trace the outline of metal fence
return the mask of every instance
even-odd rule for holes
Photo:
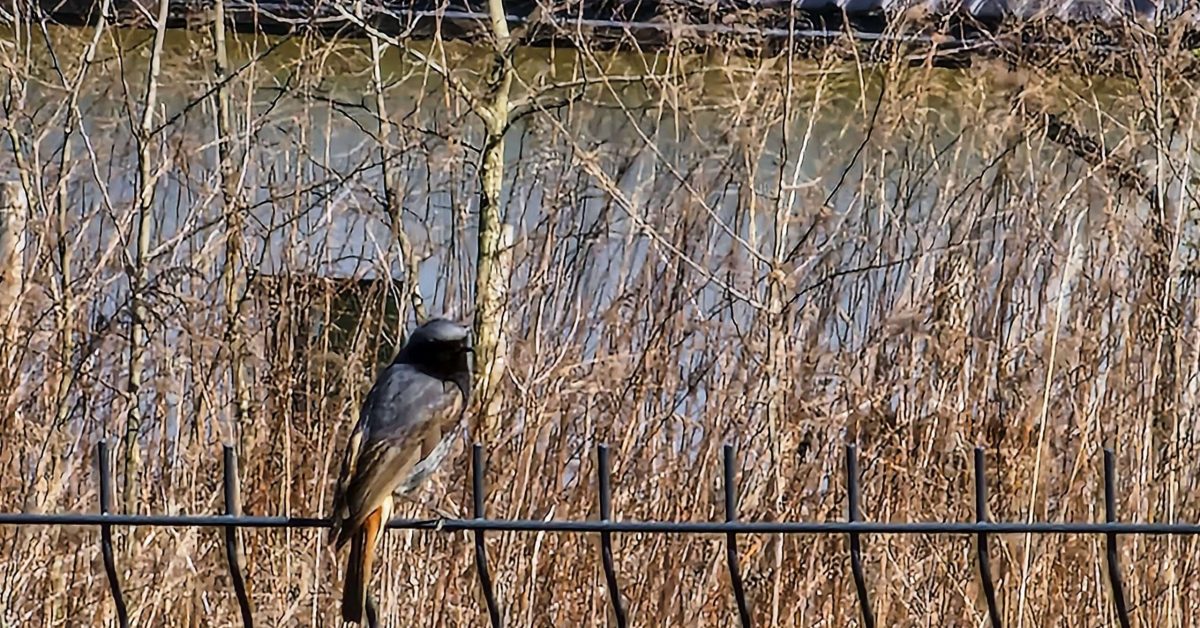
[[[753,625],[738,562],[737,539],[738,534],[806,534],[847,535],[849,543],[849,559],[864,626],[876,627],[862,561],[862,534],[938,535],[975,535],[978,571],[992,627],[1002,626],[989,565],[988,536],[997,533],[1056,534],[1103,534],[1106,539],[1106,562],[1114,609],[1122,628],[1131,626],[1117,551],[1117,535],[1199,535],[1200,524],[1168,523],[1118,523],[1116,514],[1114,452],[1103,450],[1105,522],[990,522],[987,515],[984,449],[974,449],[975,522],[922,522],[900,523],[863,521],[859,507],[860,483],[855,445],[846,446],[847,520],[834,522],[738,522],[734,447],[725,445],[723,452],[725,522],[622,521],[612,519],[609,448],[604,444],[597,447],[599,521],[490,519],[485,516],[484,456],[481,445],[475,444],[472,451],[473,519],[396,519],[387,528],[473,532],[476,570],[492,627],[502,626],[500,607],[493,590],[484,541],[486,532],[531,532],[600,533],[601,557],[609,597],[618,628],[626,628],[628,621],[613,560],[612,539],[613,533],[693,534],[724,534],[726,541],[726,560],[741,627]],[[97,464],[100,478],[99,513],[53,514],[0,513],[0,525],[76,525],[100,527],[102,557],[121,628],[129,626],[129,615],[118,577],[112,543],[111,526],[224,527],[227,562],[244,626],[253,627],[253,613],[243,574],[244,560],[237,528],[329,528],[329,520],[319,518],[246,516],[242,514],[237,460],[233,447],[224,447],[224,515],[132,515],[111,512],[113,491],[107,443],[97,445]],[[377,625],[373,603],[368,604],[368,625]]]

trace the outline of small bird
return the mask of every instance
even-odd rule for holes
[[[348,439],[333,501],[332,532],[336,551],[351,542],[342,599],[342,617],[346,622],[361,623],[368,598],[368,589],[375,553],[394,508],[393,495],[409,493],[428,477],[448,455],[455,429],[461,421],[470,397],[472,384],[469,358],[473,351],[466,327],[443,318],[432,319],[415,329],[390,364],[382,372],[367,395],[358,421]]]

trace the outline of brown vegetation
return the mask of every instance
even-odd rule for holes
[[[876,66],[788,54],[623,54],[516,47],[513,32],[476,48],[431,40],[217,37],[208,25],[185,31],[58,29],[20,22],[2,37],[4,169],[27,190],[30,215],[18,319],[0,386],[0,511],[95,511],[94,442],[130,437],[117,465],[127,511],[206,514],[220,509],[221,443],[238,446],[246,513],[325,515],[338,457],[366,386],[405,328],[426,311],[474,320],[478,288],[490,290],[500,357],[490,421],[473,423],[471,437],[487,445],[490,516],[535,519],[596,518],[594,444],[613,445],[615,516],[641,520],[721,520],[720,446],[738,444],[744,520],[843,519],[842,445],[860,444],[865,518],[890,521],[972,520],[971,446],[987,447],[994,519],[1100,521],[1100,448],[1117,448],[1123,519],[1195,522],[1197,373],[1194,174],[1197,92],[1158,44],[1135,48],[1131,77],[1077,76],[1017,62],[946,70],[902,56]],[[0,527],[0,625],[110,625],[114,618],[93,529]],[[218,529],[119,529],[121,575],[135,625],[235,625],[239,620]],[[595,538],[579,535],[491,534],[488,549],[507,626],[612,625]],[[730,626],[736,617],[719,538],[617,535],[615,554],[632,626]],[[1106,626],[1111,613],[1100,538],[1051,536],[998,541],[993,562],[1007,626]],[[984,613],[968,538],[865,536],[868,579],[881,625],[978,625]],[[756,625],[845,626],[860,622],[843,538],[745,537],[741,557]],[[390,535],[376,593],[393,626],[478,626],[486,621],[467,535],[400,531]],[[318,531],[243,531],[251,597],[262,626],[332,625],[342,568]],[[1121,541],[1135,625],[1190,625],[1199,612],[1194,539],[1147,537]],[[399,516],[468,512],[466,447]],[[504,186],[483,205],[513,231],[486,241],[477,234],[480,182]],[[477,282],[475,252],[482,243],[508,276]],[[478,170],[497,146],[503,172]],[[479,110],[504,107],[508,121]]]

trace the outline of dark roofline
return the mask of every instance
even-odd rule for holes
[[[1125,9],[1113,12],[1110,0],[1063,0],[1056,11],[1011,12],[1006,8],[1011,0],[795,0],[790,4],[776,0],[718,0],[703,5],[697,0],[593,0],[556,3],[553,17],[537,12],[538,0],[505,0],[511,27],[526,26],[525,45],[573,47],[583,38],[595,48],[652,50],[674,45],[695,49],[708,47],[739,48],[747,54],[773,54],[790,45],[801,55],[840,45],[852,57],[869,61],[893,58],[898,49],[922,64],[931,45],[937,44],[934,65],[959,67],[981,56],[1069,62],[1086,72],[1123,73],[1132,41],[1151,32],[1182,32],[1182,48],[1200,48],[1200,21],[1188,13],[1156,11],[1152,0],[1118,0]],[[278,35],[313,33],[325,36],[364,37],[367,33],[336,8],[338,0],[301,0],[285,1],[226,0],[226,13],[233,30]],[[382,33],[426,37],[438,33],[448,39],[474,40],[486,36],[486,0],[453,0],[446,9],[429,0],[377,0],[367,9],[366,22]],[[90,26],[99,18],[99,0],[36,0],[37,10],[57,23]],[[194,1],[172,0],[169,28],[194,28],[208,20],[206,9],[197,10]],[[118,24],[146,27],[149,16],[136,0],[112,0],[113,18]],[[909,8],[901,12],[886,9],[901,2]],[[856,52],[846,45],[853,40],[859,46]],[[953,12],[934,10],[952,4]]]

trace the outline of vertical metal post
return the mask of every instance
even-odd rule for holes
[[[115,601],[119,625],[123,628],[128,628],[129,624],[128,612],[116,570],[112,540],[111,526],[104,523],[101,527],[101,545],[103,561],[109,584],[110,590]],[[111,503],[113,492],[113,480],[110,468],[107,441],[101,440],[97,445],[97,462],[100,479],[100,511],[103,516],[111,513]]]
[[[742,578],[740,573],[735,532],[729,531],[726,536],[726,558],[739,615],[741,626],[747,628],[751,627],[751,616],[749,612]],[[734,446],[726,444],[723,449],[723,461],[726,522],[731,523],[735,522],[737,518],[737,490],[734,466],[735,458]]]
[[[976,535],[977,541],[977,555],[979,572],[983,588],[991,626],[995,628],[1001,628],[1002,624],[995,597],[995,589],[990,569],[988,538],[988,533],[981,531]],[[987,508],[987,491],[985,477],[985,466],[984,451],[982,447],[976,447],[974,451],[975,497],[976,523],[983,524],[988,523]]]
[[[852,531],[849,536],[851,559],[851,565],[858,598],[866,628],[875,628],[876,624],[867,591],[861,557],[861,547],[858,533]],[[847,484],[849,507],[849,522],[854,523],[861,520],[859,508],[859,487],[858,470],[855,445],[849,444],[846,448],[846,462]]]
[[[365,603],[365,610],[368,628],[379,628],[379,619],[378,612],[373,593],[368,591]]]
[[[618,628],[626,628],[627,620],[618,585],[612,555],[611,532],[602,530],[601,535],[602,563],[606,578],[606,582]],[[602,521],[609,521],[611,517],[610,458],[608,445],[601,444],[597,446],[597,451],[600,517]]]
[[[240,610],[244,628],[253,628],[253,613],[243,573],[244,565],[244,551],[238,535],[238,528],[233,525],[225,526],[225,542],[228,567]],[[241,516],[240,482],[237,457],[234,448],[226,444],[223,449],[223,468],[225,515],[232,517]]]
[[[486,551],[484,540],[484,531],[477,528],[474,533],[475,562],[478,575],[492,627],[501,628],[501,618],[494,592],[491,577],[487,566]],[[481,520],[485,517],[484,490],[484,466],[483,449],[481,444],[475,443],[472,449],[472,477],[473,513],[475,520]]]
[[[1109,531],[1106,535],[1106,554],[1109,577],[1114,603],[1120,624],[1124,628],[1130,628],[1131,624],[1124,592],[1123,581],[1118,559],[1117,544],[1117,534]],[[1106,523],[1116,523],[1115,484],[1115,456],[1111,449],[1106,448],[1103,453]]]

